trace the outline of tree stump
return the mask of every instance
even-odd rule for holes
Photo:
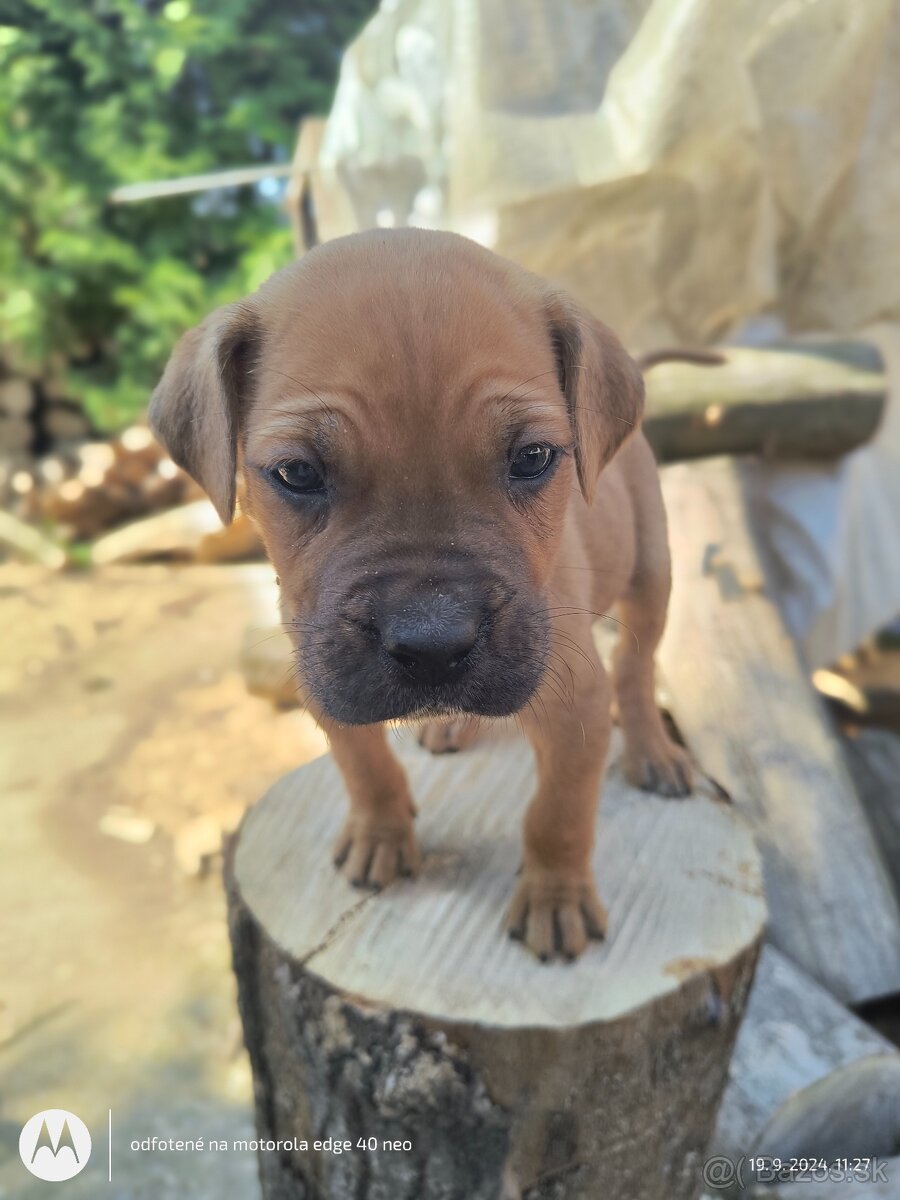
[[[329,755],[283,778],[247,815],[230,848],[226,869],[230,925],[241,1013],[254,1076],[263,1194],[267,1200],[675,1200],[699,1195],[703,1154],[712,1130],[766,920],[758,858],[748,826],[703,783],[689,800],[667,801],[629,788],[619,770],[615,745],[603,795],[594,865],[610,918],[609,935],[574,964],[541,964],[503,934],[502,919],[515,882],[523,811],[534,785],[531,753],[519,739],[493,740],[457,755],[434,758],[403,737],[396,741],[420,809],[417,826],[424,853],[423,873],[377,894],[356,892],[333,868],[329,855],[345,812],[343,784]]]

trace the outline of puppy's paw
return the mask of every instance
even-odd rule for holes
[[[693,768],[686,750],[669,739],[667,735],[662,735],[627,749],[624,763],[625,775],[629,782],[643,790],[649,791],[671,798],[681,798],[691,794],[693,779]]]
[[[588,875],[538,868],[525,868],[507,914],[506,925],[510,937],[522,941],[542,961],[548,961],[558,954],[571,962],[582,954],[590,939],[603,939],[607,928],[607,913],[597,893],[593,878]]]
[[[334,846],[333,861],[354,887],[380,890],[390,884],[399,876],[411,876],[417,874],[421,865],[421,854],[415,835],[411,817],[378,820],[350,815]]]
[[[420,729],[418,740],[420,745],[435,754],[455,752],[467,748],[476,740],[479,730],[479,721],[474,718],[463,717],[449,720],[429,720],[424,722]]]

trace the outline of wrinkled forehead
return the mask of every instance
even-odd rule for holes
[[[358,253],[299,272],[265,307],[266,357],[277,369],[300,369],[316,377],[369,387],[406,385],[414,389],[493,362],[553,365],[549,337],[542,323],[538,299],[502,273],[453,255],[385,258]]]
[[[539,296],[498,267],[451,254],[417,258],[402,254],[390,258],[359,253],[325,260],[290,275],[263,297],[263,341],[257,367],[255,426],[270,412],[293,414],[307,422],[350,403],[375,435],[381,422],[395,429],[433,427],[436,434],[441,421],[492,422],[543,406],[552,425],[565,417],[549,410],[559,397],[556,363]]]

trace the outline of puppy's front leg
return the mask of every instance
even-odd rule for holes
[[[334,848],[334,860],[354,886],[379,889],[388,885],[399,875],[410,875],[418,872],[421,858],[413,827],[415,810],[404,771],[387,746],[384,725],[342,726],[320,715],[319,723],[329,740],[332,753],[344,779],[350,797],[350,812]]]
[[[524,940],[530,949],[545,962],[557,951],[570,960],[583,953],[589,937],[602,938],[606,930],[606,912],[596,890],[591,863],[598,795],[610,736],[610,684],[590,638],[581,633],[576,666],[570,651],[566,656],[571,666],[548,677],[522,717],[536,757],[539,784],[525,816],[521,876],[506,920],[510,935]]]

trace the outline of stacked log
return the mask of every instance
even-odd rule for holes
[[[110,441],[87,441],[66,452],[48,454],[30,463],[0,464],[0,499],[13,513],[27,521],[53,525],[65,540],[88,540],[124,521],[197,498],[202,494],[190,478],[171,461],[145,425],[132,425]]]

